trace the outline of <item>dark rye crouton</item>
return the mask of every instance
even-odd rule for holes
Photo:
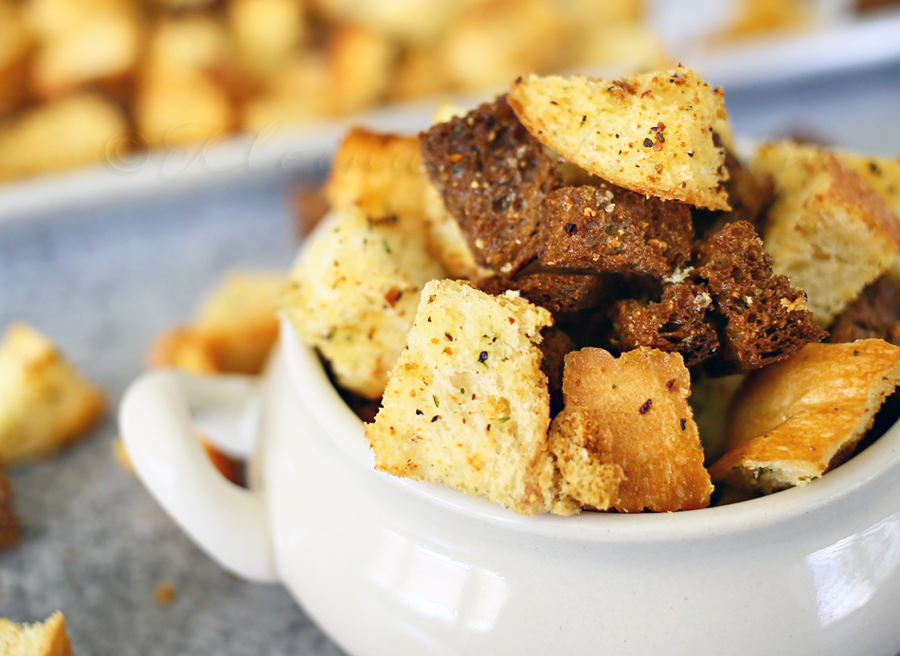
[[[860,296],[846,307],[836,318],[830,330],[829,341],[833,343],[850,342],[860,339],[878,338],[900,347],[900,279],[890,274],[885,274],[866,287]]]
[[[809,343],[821,341],[826,334],[813,324],[812,313],[807,310],[806,297],[804,290],[792,287],[789,277],[773,274],[771,257],[764,251],[762,242],[751,225],[743,220],[727,225],[701,245],[698,266],[694,273],[695,279],[706,282],[718,312],[724,317],[724,327],[720,333],[722,344],[716,366],[719,373],[733,373],[752,370],[780,360]]]
[[[644,274],[660,278],[667,277],[690,258],[693,233],[690,210],[687,205],[665,201],[601,182],[598,186],[562,187],[550,193],[546,199],[544,220],[540,230],[539,260],[543,266],[572,268],[606,272]]]
[[[665,352],[676,352],[682,355],[685,365],[691,367],[709,359],[719,349],[719,342],[714,325],[711,321],[712,299],[706,285],[687,281],[665,285],[661,301],[646,303],[636,300],[624,300],[615,304],[612,314],[612,344],[622,352],[644,347],[649,347]]]
[[[547,194],[561,184],[556,163],[519,122],[504,95],[489,103],[483,104],[468,114],[434,126],[418,136],[427,173],[441,194],[447,209],[457,220],[478,264],[505,275],[512,275],[536,256],[538,228],[541,222],[543,201]]]
[[[554,312],[575,312],[596,307],[604,297],[604,286],[601,278],[591,273],[569,273],[564,270],[555,271],[529,271],[513,277],[497,276],[481,280],[478,285],[481,290],[494,295],[499,295],[509,290],[519,291],[522,296],[531,302]]]
[[[564,331],[554,326],[542,329],[542,340],[539,346],[542,354],[541,371],[547,376],[550,399],[551,417],[555,416],[563,407],[564,402],[562,388],[565,360],[566,355],[578,348],[572,338]]]

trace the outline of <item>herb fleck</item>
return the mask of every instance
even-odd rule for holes
[[[686,430],[686,418],[681,418],[680,421],[681,430],[684,431]]]
[[[643,415],[647,413],[650,409],[652,404],[652,399],[647,399],[644,403],[639,409],[639,413]]]
[[[478,360],[480,363],[485,363],[488,358],[488,352],[486,351],[481,351],[479,355]]]

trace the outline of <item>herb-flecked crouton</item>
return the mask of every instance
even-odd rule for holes
[[[392,371],[381,408],[374,422],[366,425],[365,432],[375,454],[377,468],[392,475],[443,483],[468,493],[494,501],[525,515],[551,511],[568,515],[578,510],[577,505],[559,497],[558,479],[547,441],[550,415],[547,379],[541,368],[541,329],[553,323],[549,311],[532,305],[513,292],[493,297],[459,281],[432,281],[423,288],[414,326],[408,336],[407,347]]]
[[[727,119],[721,88],[714,89],[690,70],[679,67],[671,71],[650,73],[627,79],[608,81],[582,77],[533,76],[516,80],[509,94],[509,102],[519,119],[538,140],[563,158],[613,184],[650,196],[685,202],[698,207],[720,210],[730,209],[723,184],[727,175],[724,166],[724,148],[714,142],[713,131]]]

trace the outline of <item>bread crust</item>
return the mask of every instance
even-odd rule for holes
[[[820,476],[848,458],[872,422],[879,407],[900,382],[900,348],[877,338],[841,344],[811,344],[787,359],[751,374],[736,397],[729,413],[728,452],[709,469],[714,481],[740,489],[767,493],[790,486],[803,485]]]

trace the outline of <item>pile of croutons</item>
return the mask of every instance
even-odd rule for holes
[[[900,254],[900,161],[863,157],[787,142],[762,146],[747,166],[739,160],[732,143],[722,93],[683,67],[616,80],[532,76],[515,80],[508,93],[467,113],[450,109],[417,138],[352,131],[336,155],[326,191],[332,211],[311,235],[282,298],[283,311],[303,339],[321,353],[334,379],[363,418],[378,469],[395,475],[443,483],[524,513],[572,514],[585,509],[630,512],[696,509],[805,484],[846,460],[866,439],[878,409],[900,381],[900,289],[892,273]]]
[[[113,161],[143,148],[168,148],[217,140],[236,131],[265,131],[269,136],[288,125],[319,118],[345,115],[389,101],[498,86],[519,72],[642,59],[657,54],[658,46],[642,23],[642,3],[636,0],[597,3],[580,0],[478,0],[474,2],[373,0],[0,0],[0,181],[103,160]]]

